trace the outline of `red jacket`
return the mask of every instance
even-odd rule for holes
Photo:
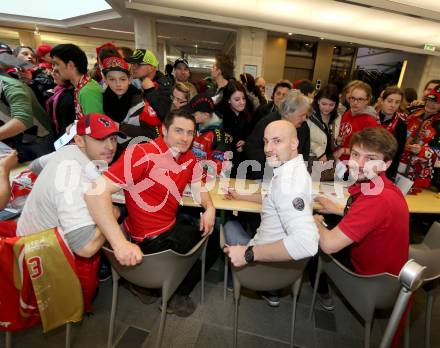
[[[231,149],[231,145],[232,139],[225,131],[218,126],[211,126],[213,127],[208,127],[200,131],[194,139],[192,150],[198,161],[213,161],[215,164],[215,168],[206,163],[209,172],[219,174],[222,169],[222,165],[225,160],[231,159]],[[210,171],[209,168],[213,168]]]
[[[400,171],[409,178],[414,181],[412,191],[416,192],[422,188],[430,186],[434,171],[434,166],[439,155],[440,149],[439,145],[440,133],[440,112],[427,118],[424,109],[415,112],[408,117],[407,122],[407,131],[408,137],[406,145],[417,144],[421,145],[421,150],[418,154],[414,154],[405,148],[401,160],[404,165]]]

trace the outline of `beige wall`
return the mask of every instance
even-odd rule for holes
[[[424,86],[429,80],[436,79],[440,79],[440,57],[432,56],[428,56],[426,59],[426,64],[424,65],[418,89],[415,87],[417,89],[419,97],[422,95]]]
[[[424,83],[421,79],[423,74],[424,68],[426,64],[428,56],[412,54],[407,57],[407,64],[404,76],[401,87],[403,88],[407,88],[411,87],[416,89],[419,96],[419,89],[423,87]]]
[[[263,75],[265,79],[268,83],[275,83],[282,79],[284,75],[284,70],[286,58],[286,53],[287,41],[285,38],[268,36],[267,38],[265,51],[264,58],[264,71]]]
[[[312,82],[316,83],[316,80],[321,80],[321,86],[325,86],[328,82],[333,56],[334,44],[327,42],[322,41],[318,43],[313,73]]]

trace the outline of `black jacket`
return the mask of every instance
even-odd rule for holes
[[[265,129],[268,124],[274,121],[281,120],[281,116],[278,111],[276,111],[264,117],[257,123],[252,132],[247,139],[244,149],[245,156],[249,160],[257,160],[261,165],[261,171],[256,171],[248,172],[248,177],[251,179],[262,179],[263,177],[265,164],[266,160],[264,152],[264,145],[263,138]],[[303,122],[300,128],[297,128],[297,134],[299,142],[298,148],[298,152],[303,155],[304,161],[308,161],[310,150],[310,131],[306,122]]]
[[[171,99],[172,83],[169,78],[159,71],[157,71],[153,82],[157,82],[158,86],[157,88],[154,87],[144,90],[144,95],[145,99],[149,102],[150,106],[154,109],[157,114],[158,118],[163,122],[171,107]]]
[[[405,122],[403,119],[399,118],[398,122],[394,129],[393,133],[392,133],[396,140],[398,144],[397,151],[392,161],[392,163],[386,172],[386,176],[391,180],[394,180],[399,165],[400,159],[404,151],[407,138],[407,127]],[[382,126],[388,126],[392,120],[392,119],[384,121],[384,115],[379,111],[379,118]]]

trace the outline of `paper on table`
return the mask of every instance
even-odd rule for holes
[[[396,186],[400,189],[404,196],[405,195],[406,195],[414,184],[414,182],[408,178],[398,173],[397,173],[395,178],[395,182]]]
[[[316,196],[320,195],[325,197],[331,200],[340,206],[344,207],[346,204],[349,195],[347,190],[344,184],[339,182],[330,182],[326,183],[320,182],[313,182],[313,195]]]
[[[69,134],[67,134],[67,132],[54,142],[54,146],[55,150],[58,150],[59,149],[70,142],[76,134],[76,124],[73,124],[70,130]]]

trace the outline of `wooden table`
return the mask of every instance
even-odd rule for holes
[[[238,192],[245,193],[251,193],[260,192],[260,184],[252,180],[236,179],[229,179],[219,178],[212,182],[207,184],[211,198],[216,209],[220,210],[239,211],[244,212],[261,213],[261,204],[257,203],[238,200],[231,200],[225,199],[222,188],[228,187],[234,187]],[[436,193],[425,189],[416,195],[406,195],[405,198],[409,208],[410,213],[419,214],[440,214],[440,193]],[[200,206],[191,197],[183,196],[181,205],[195,207]],[[21,164],[12,170],[9,177],[12,178],[28,167],[29,162]],[[314,191],[319,192],[323,187],[333,185],[330,183],[320,183],[321,187],[317,187],[318,183],[314,183]],[[118,203],[123,203],[124,198],[123,194],[117,196]],[[345,188],[344,193],[345,198],[348,198],[348,194]],[[342,199],[339,199],[340,205],[342,204]]]

